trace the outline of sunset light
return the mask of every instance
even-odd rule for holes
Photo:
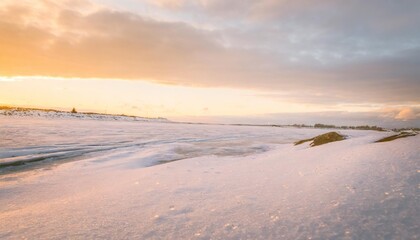
[[[0,0],[0,239],[274,239],[419,239],[420,81],[420,1],[412,0],[34,0]]]
[[[266,0],[248,4],[219,1],[144,1],[80,0],[54,1],[42,0],[6,1],[0,3],[0,77],[0,103],[7,105],[67,109],[73,106],[92,111],[153,116],[173,117],[194,121],[196,117],[213,116],[213,121],[223,122],[225,116],[256,116],[262,120],[264,114],[322,112],[338,111],[350,113],[353,118],[358,119],[367,112],[372,113],[365,120],[372,124],[408,125],[418,124],[420,104],[417,61],[420,44],[417,36],[409,29],[417,24],[409,18],[416,18],[417,12],[407,4],[388,3],[379,11],[370,12],[354,3],[343,4],[325,1],[313,8],[310,4]],[[343,9],[342,16],[328,15],[320,18],[317,9]],[[284,8],[293,9],[294,15],[303,17],[293,22],[291,16]],[[396,118],[402,110],[410,112],[409,117]],[[358,26],[359,30],[343,27],[346,23]],[[81,96],[73,98],[73,91],[77,91]],[[360,16],[356,18],[351,14],[356,11]],[[398,20],[390,24],[393,15]],[[228,9],[237,4],[238,10]],[[37,92],[26,92],[34,87]],[[9,81],[17,77],[18,81]]]

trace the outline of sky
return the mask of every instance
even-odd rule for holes
[[[316,0],[312,1],[294,0],[195,0],[4,0],[0,0],[0,105],[64,109],[75,107],[81,111],[91,111],[152,117],[158,116],[181,121],[200,121],[230,123],[303,123],[362,124],[396,126],[420,126],[420,32],[418,28],[420,21],[420,1],[412,0],[359,0]]]

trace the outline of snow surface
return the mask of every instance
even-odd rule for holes
[[[0,239],[269,239],[418,239],[420,235],[419,193],[420,189],[420,135],[383,143],[372,142],[393,133],[368,131],[340,130],[349,139],[312,148],[307,143],[297,146],[292,144],[295,140],[308,138],[330,131],[326,129],[312,129],[203,125],[163,123],[4,117],[0,117],[0,164],[27,161],[39,157],[40,161],[29,163],[23,166],[0,167]]]
[[[0,109],[0,116],[17,117],[22,117],[26,118],[31,117],[53,119],[73,119],[86,120],[90,120],[121,121],[131,121],[154,122],[169,122],[167,119],[159,117],[157,118],[149,118],[133,116],[121,115],[104,114],[96,113],[82,113],[84,112],[72,113],[63,111],[49,110],[25,109],[11,108],[9,109]]]

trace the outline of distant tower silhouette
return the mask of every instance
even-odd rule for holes
[[[76,109],[73,107],[73,110],[72,108],[71,113],[77,113]]]

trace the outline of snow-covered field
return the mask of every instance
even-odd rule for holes
[[[0,105],[0,116],[8,116],[17,118],[26,117],[32,117],[52,119],[73,119],[86,120],[109,121],[130,121],[153,122],[168,122],[168,120],[164,118],[149,118],[133,116],[121,115],[117,115],[94,113],[72,113],[63,111],[49,110],[32,109],[24,108],[6,108],[2,109]]]
[[[264,127],[201,125],[152,122],[109,121],[0,116],[0,215],[0,239],[260,239],[420,239],[420,207],[419,203],[420,183],[420,135],[383,143],[372,142],[393,133],[368,131],[339,131],[349,139],[312,148],[307,143],[297,146],[291,144],[296,140],[313,137],[330,130]]]

